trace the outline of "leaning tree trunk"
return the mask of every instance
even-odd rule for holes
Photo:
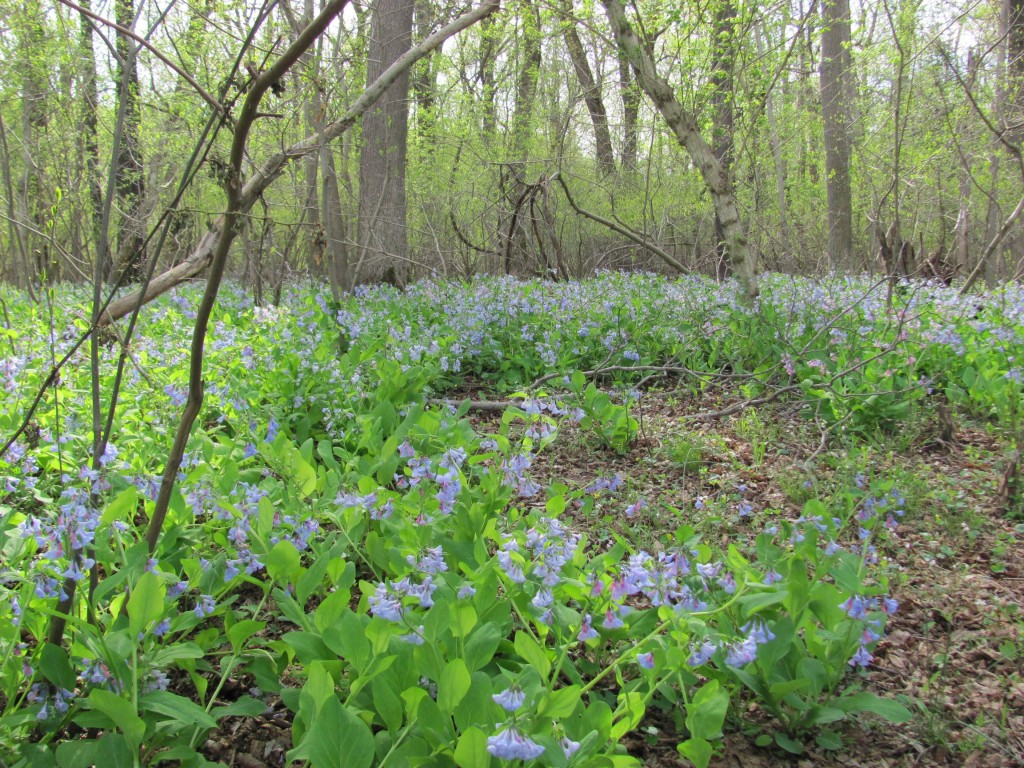
[[[573,14],[571,0],[563,0],[561,11],[563,17],[562,21],[563,37],[576,75],[581,87],[585,103],[594,129],[596,157],[602,177],[615,173],[615,164],[608,119],[602,96],[600,84],[596,80],[591,69],[583,44],[576,29],[578,22]]]
[[[729,169],[723,165],[700,133],[696,116],[682,107],[669,83],[658,75],[651,57],[644,48],[628,21],[621,0],[603,0],[615,39],[622,53],[634,70],[639,85],[653,102],[680,143],[686,150],[697,167],[712,198],[716,214],[721,222],[723,234],[731,266],[747,300],[752,303],[759,293],[753,258],[743,226],[740,220]]]

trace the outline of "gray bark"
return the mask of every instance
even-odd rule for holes
[[[142,279],[146,262],[145,241],[145,180],[140,132],[141,118],[139,103],[139,84],[137,64],[137,48],[129,36],[119,31],[115,40],[119,59],[117,90],[119,98],[124,100],[122,135],[116,160],[116,190],[122,215],[120,223],[116,258],[111,268],[127,282],[135,282]],[[135,12],[133,0],[115,0],[115,14],[118,25],[128,30],[134,30]]]
[[[615,173],[615,164],[608,119],[602,96],[600,85],[595,79],[585,50],[576,28],[578,22],[573,14],[570,0],[563,0],[561,12],[563,16],[562,24],[563,36],[574,70],[581,87],[584,100],[594,129],[596,158],[601,174],[608,175]]]
[[[363,146],[360,161],[359,241],[360,249],[359,264],[372,275],[377,276],[390,266],[402,273],[408,260],[408,244],[406,223],[407,209],[405,185],[405,173],[408,137],[408,105],[410,74],[407,69],[387,90],[378,103],[364,117],[362,123]],[[372,14],[367,67],[367,84],[371,84],[394,62],[411,48],[414,0],[376,0]]]
[[[821,0],[822,24],[820,82],[826,164],[826,183],[828,218],[828,252],[830,269],[847,271],[853,267],[852,195],[850,171],[851,157],[849,83],[851,72],[851,58],[850,54],[851,34],[849,0]]]

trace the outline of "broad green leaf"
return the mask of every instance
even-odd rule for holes
[[[268,574],[273,580],[283,583],[292,583],[298,576],[301,568],[299,551],[289,540],[281,540],[264,557],[264,564]]]
[[[838,734],[828,731],[824,731],[815,735],[815,742],[824,749],[829,750],[839,750],[843,748],[843,740]]]
[[[686,708],[686,726],[692,736],[709,741],[720,737],[729,702],[729,693],[721,687],[717,680],[712,680],[707,683],[695,694]]]
[[[514,642],[515,649],[530,668],[531,666],[543,679],[550,673],[550,663],[546,651],[530,635],[523,631],[518,631],[515,636]]]
[[[573,713],[581,698],[579,685],[571,685],[548,693],[541,698],[538,704],[537,711],[538,716],[542,716],[556,720],[567,717]]]
[[[437,702],[442,711],[452,714],[459,703],[465,696],[471,686],[471,676],[466,664],[460,657],[450,661],[446,666],[438,683],[438,695]]]
[[[471,727],[461,734],[454,752],[454,759],[459,768],[488,768],[491,763],[491,757],[487,750],[487,735],[477,727]]]
[[[235,623],[226,633],[229,640],[235,653],[239,653],[244,643],[262,629],[266,626],[266,622],[259,621],[251,619],[245,619]]]
[[[127,521],[132,519],[136,510],[138,499],[138,491],[134,485],[127,487],[116,495],[107,505],[101,517],[101,524],[104,528],[117,521]]]
[[[217,723],[203,708],[191,700],[167,691],[153,691],[142,695],[139,699],[139,705],[140,711],[154,712],[168,717],[185,725],[207,728],[215,728]]]
[[[780,731],[774,734],[775,743],[784,750],[792,754],[802,754],[804,750],[803,743],[795,739]]]
[[[875,714],[894,724],[906,722],[912,719],[912,713],[900,703],[892,699],[882,697],[870,692],[861,692],[848,696],[842,697],[834,702],[835,706],[848,713],[863,712]]]
[[[337,698],[332,696],[325,701],[316,720],[312,723],[303,740],[304,751],[311,762],[311,768],[368,768],[374,760],[374,739],[369,727],[340,703]]]
[[[611,741],[616,742],[637,727],[642,719],[646,709],[643,697],[638,692],[630,692],[618,695],[618,706],[615,714],[618,719],[613,725],[611,733]]]
[[[371,659],[372,651],[370,642],[366,636],[366,627],[357,614],[346,608],[341,615],[340,619],[325,629],[322,635],[323,641],[331,651],[335,652],[338,656],[351,664],[358,672],[363,672]]]
[[[401,699],[394,686],[393,675],[386,674],[378,676],[371,681],[370,688],[373,697],[374,707],[389,731],[396,734],[403,723],[403,707]]]
[[[120,696],[102,688],[94,688],[90,693],[86,702],[89,707],[98,711],[109,717],[123,733],[133,751],[139,748],[146,730],[146,724],[138,715],[133,705],[128,701]]]
[[[232,716],[249,717],[255,717],[265,713],[268,708],[266,703],[247,695],[244,695],[237,700],[226,705],[214,707],[210,713],[218,720],[224,717]]]
[[[464,651],[464,659],[470,671],[476,671],[487,665],[492,659],[502,637],[502,633],[499,625],[492,621],[477,627],[468,637]]]
[[[713,755],[713,746],[706,740],[701,738],[691,737],[677,746],[677,751],[692,762],[695,768],[707,768]]]
[[[72,668],[66,652],[64,649],[49,643],[45,643],[41,652],[39,666],[44,677],[52,683],[68,691],[74,691],[76,684],[76,674]]]
[[[150,624],[159,620],[165,612],[164,600],[166,595],[166,589],[155,574],[147,570],[142,575],[132,590],[127,605],[129,628],[133,637],[143,632]]]

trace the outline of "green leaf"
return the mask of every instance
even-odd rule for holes
[[[264,557],[264,564],[268,574],[273,580],[284,583],[290,583],[297,577],[301,566],[299,553],[294,544],[287,540],[281,540]]]
[[[834,702],[835,706],[848,713],[863,712],[871,713],[879,716],[894,724],[903,723],[912,719],[912,713],[900,703],[892,699],[882,697],[870,692],[862,692],[848,696],[844,696]]]
[[[403,721],[403,705],[394,684],[394,675],[383,674],[371,680],[371,691],[373,698],[374,707],[389,731],[395,733],[400,729]]]
[[[371,659],[372,651],[370,642],[366,636],[366,627],[357,614],[346,608],[341,615],[340,619],[325,629],[322,635],[323,641],[331,651],[335,652],[339,657],[349,662],[358,672],[363,672]]]
[[[314,713],[318,713],[325,701],[335,697],[335,686],[333,678],[326,668],[323,661],[312,661],[307,668],[307,680],[302,689],[302,695],[309,697],[312,703]]]
[[[244,643],[250,638],[266,626],[266,622],[259,621],[251,619],[244,619],[234,624],[226,633],[229,640],[235,653],[239,653]]]
[[[129,747],[134,751],[139,748],[146,731],[146,724],[138,715],[133,705],[125,699],[107,690],[95,687],[90,693],[86,701],[87,706],[102,713],[111,719],[121,730],[128,742]]]
[[[532,667],[543,679],[550,673],[550,663],[546,651],[526,632],[521,631],[516,633],[513,646],[529,667]]]
[[[313,768],[368,768],[374,760],[375,753],[373,736],[369,727],[340,703],[337,698],[332,696],[324,702],[319,714],[308,730],[303,741],[303,746]]]
[[[153,667],[162,668],[181,661],[199,659],[204,657],[205,653],[197,644],[190,642],[184,642],[157,649],[151,653],[147,654],[146,658]]]
[[[644,699],[638,692],[627,692],[618,696],[618,706],[615,714],[618,719],[613,725],[611,733],[611,741],[616,742],[639,725],[646,710]]]
[[[130,521],[134,515],[137,506],[138,494],[136,487],[132,485],[127,487],[113,498],[107,505],[101,517],[101,526],[105,527],[117,521]]]
[[[828,731],[824,731],[815,735],[815,742],[824,749],[829,750],[839,750],[843,748],[843,740],[838,734]]]
[[[315,469],[297,453],[293,453],[291,461],[291,467],[294,480],[299,489],[299,492],[303,498],[308,497],[316,488],[317,477]]]
[[[729,702],[729,693],[721,687],[717,680],[712,680],[707,683],[695,694],[686,708],[686,727],[693,737],[710,741],[720,737]]]
[[[580,701],[581,697],[580,692],[581,688],[577,685],[572,685],[551,692],[542,697],[538,705],[537,711],[538,715],[557,720],[571,715]]]
[[[66,690],[73,691],[76,685],[76,674],[72,668],[66,652],[61,648],[49,643],[45,643],[40,655],[40,670],[44,677],[52,683]]]
[[[63,742],[56,747],[57,765],[61,768],[89,768],[100,764],[105,768],[132,768],[134,763],[132,753],[123,735],[118,733],[108,733],[97,740],[71,740]]]
[[[89,768],[97,763],[99,742],[91,740],[75,740],[59,743],[56,749],[55,756],[59,768]]]
[[[463,657],[470,671],[475,671],[482,668],[490,662],[494,655],[502,636],[500,626],[493,621],[480,626],[470,634],[465,646]]]
[[[163,616],[165,609],[164,601],[166,594],[166,589],[155,574],[147,570],[142,575],[132,590],[127,605],[130,632],[133,638],[139,635],[152,623],[159,620]]]
[[[681,743],[677,747],[677,751],[692,762],[695,768],[707,768],[713,755],[713,747],[707,740],[700,738],[693,737]]]
[[[214,707],[211,712],[214,718],[219,719],[230,716],[251,717],[255,717],[267,712],[267,704],[248,695],[244,695],[232,703],[226,705]]]
[[[443,712],[450,714],[454,712],[455,708],[468,692],[471,684],[471,676],[466,664],[461,658],[455,658],[447,664],[438,683],[438,705]]]
[[[804,750],[803,744],[798,740],[794,739],[780,731],[775,733],[774,737],[776,744],[784,750],[792,754],[802,754]]]
[[[154,712],[168,717],[185,725],[206,728],[216,728],[217,721],[200,706],[194,702],[179,695],[166,691],[154,691],[142,695],[139,699],[139,705],[140,711]]]
[[[461,734],[454,752],[454,759],[459,768],[488,768],[491,763],[491,757],[487,750],[487,735],[477,727],[471,727]]]

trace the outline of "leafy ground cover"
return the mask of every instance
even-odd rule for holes
[[[1017,287],[964,298],[933,285],[902,284],[892,296],[868,281],[768,278],[759,308],[744,307],[728,284],[611,273],[587,282],[554,284],[498,279],[365,289],[341,306],[298,286],[277,307],[254,307],[243,290],[229,290],[215,313],[206,378],[207,404],[190,442],[162,535],[152,552],[142,537],[186,388],[185,352],[197,295],[187,289],[147,310],[127,351],[115,338],[102,350],[98,388],[107,403],[124,362],[113,440],[92,462],[92,381],[85,355],[50,378],[50,367],[86,326],[85,297],[62,288],[42,307],[6,293],[3,434],[14,435],[30,402],[42,391],[41,407],[3,456],[0,746],[5,764],[87,766],[100,759],[126,765],[496,765],[511,761],[554,766],[769,764],[792,757],[818,765],[1005,765],[1024,756],[1019,482],[1016,474],[1023,294]],[[68,613],[56,610],[71,581],[77,585]],[[59,642],[53,642],[54,619],[67,620]]]

